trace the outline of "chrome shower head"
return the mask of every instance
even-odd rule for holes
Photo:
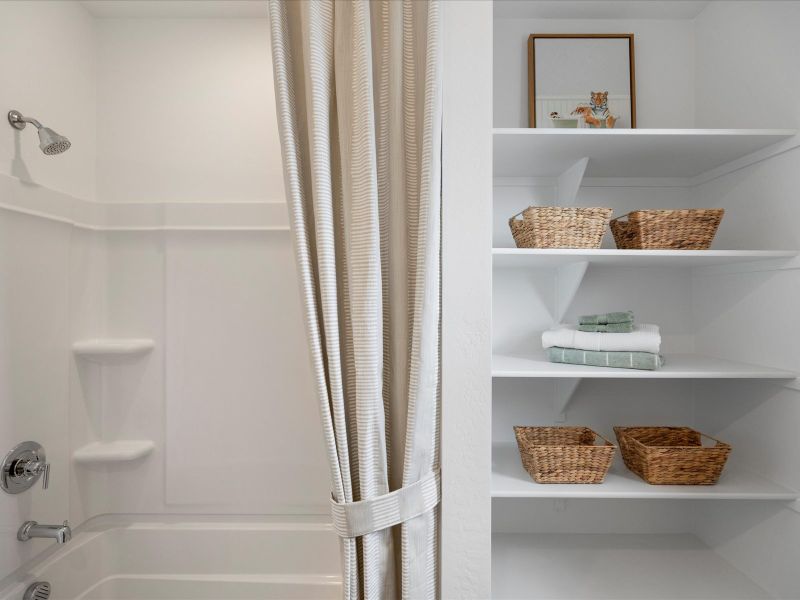
[[[25,117],[15,109],[8,112],[8,120],[12,127],[18,130],[23,130],[27,123],[31,123],[37,128],[40,141],[40,147],[43,153],[47,155],[53,155],[62,153],[70,148],[71,142],[64,136],[60,135],[51,129],[42,126],[40,122],[35,119],[29,117]]]
[[[38,131],[40,142],[40,147],[44,154],[49,155],[53,155],[62,153],[69,149],[72,143],[65,137],[58,134],[51,129],[46,127],[41,127]]]

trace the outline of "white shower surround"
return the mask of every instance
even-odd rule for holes
[[[100,513],[180,514],[328,516],[326,470],[302,327],[281,176],[270,178],[269,164],[280,174],[277,125],[269,108],[273,100],[267,19],[93,19],[78,2],[2,2],[0,14],[15,22],[14,35],[2,36],[0,50],[9,55],[23,53],[35,42],[39,77],[11,76],[0,92],[4,103],[44,118],[73,141],[73,149],[57,157],[43,157],[33,138],[19,137],[29,179],[14,170],[12,132],[0,152],[0,307],[2,314],[0,437],[5,440],[34,439],[43,443],[53,467],[49,491],[38,489],[0,504],[0,580],[52,545],[46,539],[20,544],[13,535],[25,519],[57,523],[68,517],[74,527]],[[71,354],[72,343],[91,338],[152,338],[152,351],[101,368]],[[72,453],[100,439],[149,441],[155,446],[149,455],[123,463],[75,464]],[[100,195],[95,196],[95,148],[112,144],[115,125],[128,144],[96,161],[104,173],[139,170],[135,182],[103,178]],[[167,190],[159,186],[156,171],[174,150],[183,143],[181,184]],[[229,53],[216,55],[212,69],[224,70],[233,58],[224,93],[213,77],[201,78],[209,49],[222,45]],[[251,101],[237,116],[250,124],[215,132],[221,121],[204,118],[231,112],[246,91]],[[167,71],[177,62],[187,67],[179,80],[153,68],[155,56]],[[137,95],[118,94],[111,77],[122,77]],[[185,144],[190,139],[218,138],[224,136],[223,144]],[[182,105],[160,103],[179,88]],[[140,111],[142,105],[159,106],[159,119]],[[45,82],[71,81],[55,95]],[[42,26],[62,33],[38,41]],[[203,482],[234,481],[227,489]],[[242,170],[230,172],[226,161],[238,162]],[[190,366],[178,376],[177,363]],[[193,113],[180,121],[183,108]],[[173,33],[185,42],[176,46]]]

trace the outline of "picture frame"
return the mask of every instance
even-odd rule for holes
[[[528,39],[528,65],[529,127],[603,127],[636,128],[635,50],[633,33],[532,33]],[[572,107],[581,110],[575,115]],[[626,55],[627,65],[622,61]]]

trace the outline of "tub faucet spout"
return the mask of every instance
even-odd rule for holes
[[[39,524],[35,521],[26,521],[20,528],[17,535],[18,541],[27,541],[34,538],[44,538],[53,539],[59,544],[70,542],[72,533],[67,521],[65,520],[62,525],[43,525]]]

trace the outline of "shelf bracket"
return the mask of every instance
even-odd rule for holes
[[[584,176],[588,164],[589,158],[585,157],[580,159],[558,176],[557,181],[557,201],[559,206],[570,206],[574,204]]]
[[[557,267],[555,277],[555,297],[554,318],[556,323],[561,323],[564,316],[573,301],[587,270],[589,263],[588,261],[578,261]]]
[[[583,378],[558,378],[554,380],[554,408],[555,422],[562,423],[566,421],[566,411],[567,407],[577,390]]]

